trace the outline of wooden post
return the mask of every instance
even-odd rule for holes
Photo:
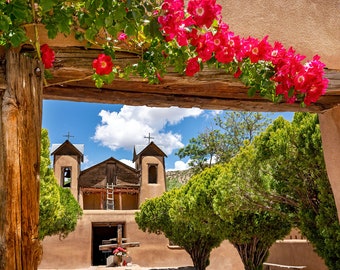
[[[1,63],[5,66],[6,89],[0,91],[0,99],[1,103],[0,116],[1,121],[0,126],[0,269],[13,270],[25,269],[26,270],[37,269],[42,252],[38,237],[39,201],[39,182],[40,150],[42,107],[43,69],[40,63],[13,50],[9,50],[6,54],[6,61]]]
[[[319,115],[320,127],[321,131],[322,143],[324,155],[328,176],[332,189],[337,209],[339,221],[340,219],[340,180],[339,182],[340,174],[340,111],[340,106],[337,106]]]

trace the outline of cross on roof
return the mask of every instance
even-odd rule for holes
[[[63,135],[63,137],[67,137],[67,141],[68,139],[69,141],[70,137],[74,137],[72,134],[71,136],[69,130],[67,134],[68,135]]]
[[[149,142],[147,143],[149,143],[152,141],[150,140],[155,138],[153,137],[151,137],[151,136],[150,132],[148,136],[144,136],[144,138],[148,139]]]

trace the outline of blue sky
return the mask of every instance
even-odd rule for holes
[[[133,145],[148,145],[148,139],[146,138],[150,133],[153,140],[167,155],[166,162],[166,169],[185,169],[187,166],[187,160],[180,160],[174,153],[180,148],[186,145],[192,137],[195,137],[207,128],[212,126],[214,117],[218,111],[201,110],[197,108],[181,109],[176,107],[168,108],[153,108],[142,106],[134,106],[58,101],[44,100],[43,105],[43,127],[48,130],[51,144],[64,142],[68,133],[75,137],[70,137],[71,142],[77,144],[84,144],[85,148],[84,152],[85,158],[81,168],[87,168],[107,159],[113,157],[132,166]],[[287,119],[291,121],[292,113],[281,113]],[[280,114],[275,114],[274,118],[278,116]]]

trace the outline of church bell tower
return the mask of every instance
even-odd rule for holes
[[[136,169],[141,172],[140,186],[139,205],[145,201],[146,199],[156,197],[162,195],[166,191],[165,174],[165,160],[166,155],[154,142],[150,142],[146,147],[135,147],[134,152],[133,158],[133,162],[135,162]]]
[[[53,165],[54,173],[59,185],[65,188],[69,188],[74,197],[78,200],[78,178],[80,173],[81,167],[81,162],[83,162],[84,144],[72,144],[68,139],[62,144],[52,144],[51,154],[53,157]]]

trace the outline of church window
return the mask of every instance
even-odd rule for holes
[[[62,181],[63,187],[71,187],[71,167],[63,167],[62,170]]]
[[[151,184],[157,184],[157,164],[149,164],[148,173],[148,183]]]

